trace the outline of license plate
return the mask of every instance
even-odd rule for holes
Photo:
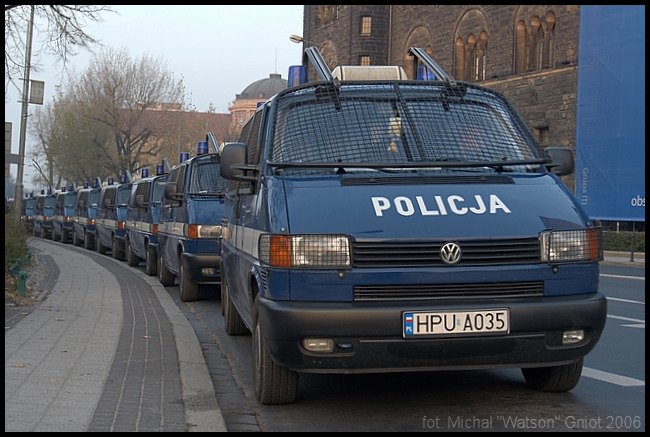
[[[493,309],[489,310],[459,311],[415,312],[403,312],[403,334],[404,338],[419,336],[462,335],[489,333],[509,333],[509,313],[508,309]]]

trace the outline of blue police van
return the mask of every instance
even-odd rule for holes
[[[59,240],[64,243],[68,243],[70,240],[73,233],[74,215],[78,192],[77,194],[76,185],[70,185],[67,189],[64,185],[61,191],[56,196],[56,201],[52,221],[52,241],[56,241]]]
[[[36,199],[33,195],[33,192],[23,201],[22,206],[21,220],[25,227],[25,231],[28,233],[32,233],[33,221],[34,210],[36,203]]]
[[[145,273],[152,276],[156,275],[157,253],[158,244],[157,237],[159,214],[162,204],[165,184],[169,167],[165,160],[167,171],[164,164],[157,165],[155,175],[150,177],[147,168],[143,169],[141,174],[142,178],[134,182],[132,188],[127,210],[126,223],[126,258],[128,265],[137,266],[141,260],[145,260]]]
[[[124,260],[125,254],[125,225],[128,202],[131,194],[132,179],[130,173],[128,173],[121,175],[119,184],[113,184],[114,179],[109,177],[108,184],[101,189],[99,202],[99,206],[97,210],[95,222],[95,248],[98,253],[105,254],[110,248],[113,259]]]
[[[221,225],[226,181],[220,177],[220,158],[218,147],[212,135],[208,134],[208,141],[199,141],[197,157],[189,158],[186,153],[178,165],[171,169],[164,191],[164,202],[160,214],[158,228],[158,248],[157,269],[159,281],[164,285],[172,285],[177,275],[179,279],[180,299],[185,302],[199,299],[199,285],[218,285],[221,280],[220,269],[220,249]],[[208,153],[208,143],[211,143],[212,153]]]
[[[244,126],[238,143],[225,144],[221,157],[221,174],[230,181],[223,219],[222,264],[226,331],[232,334],[252,333],[254,384],[257,399],[264,404],[290,403],[295,399],[299,373],[349,373],[520,367],[529,386],[546,392],[571,390],[580,378],[584,356],[594,348],[606,324],[606,299],[598,290],[599,261],[602,257],[601,233],[557,176],[573,172],[573,153],[560,147],[543,150],[509,101],[499,93],[471,83],[453,81],[421,48],[412,48],[414,76],[421,71],[423,80],[406,80],[402,68],[358,67],[316,68],[321,80],[287,88],[262,105]],[[310,47],[309,58],[322,59],[316,49]]]
[[[88,182],[84,182],[83,188],[79,189],[77,195],[77,201],[75,205],[73,228],[73,245],[78,246],[83,245],[86,249],[90,250],[94,249],[95,233],[95,221],[102,185],[100,178],[96,178],[92,183],[92,187]]]
[[[54,209],[56,201],[56,195],[52,193],[51,189],[48,190],[46,195],[45,190],[41,190],[41,194],[36,196],[36,202],[34,208],[32,226],[32,232],[34,236],[39,236],[42,238],[46,238],[51,237],[52,225],[52,218],[54,213]]]

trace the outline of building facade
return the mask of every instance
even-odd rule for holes
[[[473,82],[498,90],[509,98],[543,147],[552,146],[567,147],[576,152],[577,80],[580,6],[576,5],[304,5],[303,38],[312,45],[317,45],[330,68],[340,65],[401,65],[412,78],[412,58],[408,53],[409,46],[421,47],[449,74],[457,80]],[[563,177],[563,182],[574,191],[574,175]],[[310,70],[310,77],[316,76]]]

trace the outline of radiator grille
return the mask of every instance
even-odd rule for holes
[[[421,284],[354,286],[354,301],[361,302],[399,301],[422,300],[451,299],[481,298],[486,299],[496,299],[530,297],[542,296],[544,286],[542,281],[535,281],[531,282],[470,283],[444,284]]]
[[[356,241],[352,243],[354,267],[386,268],[397,267],[420,267],[447,266],[440,257],[440,248],[448,241],[430,242],[398,242]],[[473,241],[456,241],[461,249],[461,260],[453,266],[478,266],[501,265],[535,264],[540,262],[539,243],[538,238],[522,238],[516,239]]]

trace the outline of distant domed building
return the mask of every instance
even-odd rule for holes
[[[236,95],[236,99],[228,109],[231,113],[233,126],[240,129],[248,119],[255,111],[259,102],[264,102],[277,93],[287,88],[287,80],[281,78],[279,73],[270,74],[268,78],[261,79],[252,83],[245,88],[241,93]]]

